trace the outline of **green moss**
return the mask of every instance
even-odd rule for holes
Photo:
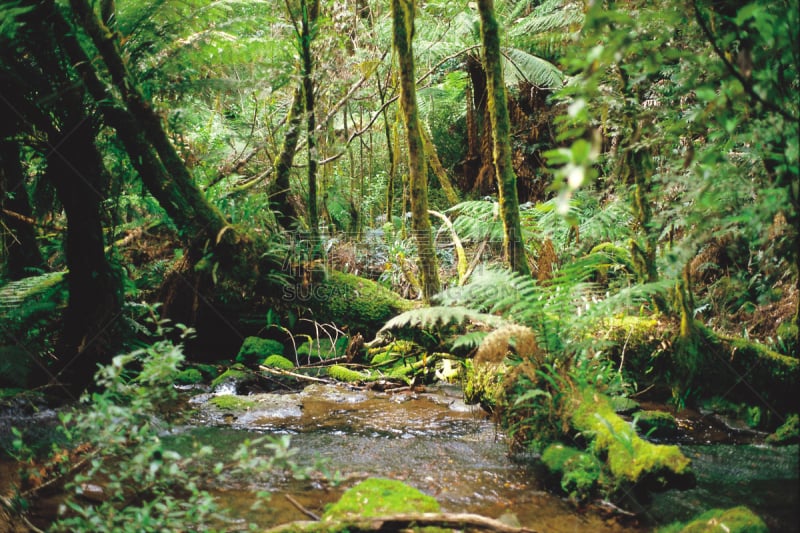
[[[541,458],[544,465],[554,474],[560,477],[561,488],[572,498],[579,500],[585,500],[591,496],[602,479],[602,464],[592,455],[571,447],[560,444],[552,444],[546,448]]]
[[[717,533],[723,531],[729,533],[767,533],[769,530],[763,520],[745,506],[739,506],[727,510],[719,509],[713,509],[702,514],[687,524],[676,523],[666,527],[658,529],[658,533]]]
[[[676,435],[678,431],[678,425],[673,415],[664,411],[653,410],[649,411],[639,411],[634,416],[637,429],[644,435],[660,438],[668,437]]]
[[[284,355],[284,347],[282,343],[272,339],[265,339],[251,336],[245,339],[236,357],[236,362],[251,365],[256,365],[266,357],[272,354]]]
[[[368,375],[362,373],[348,368],[341,365],[331,365],[327,370],[328,376],[338,381],[347,382],[349,383],[363,381],[369,377]]]
[[[213,380],[211,384],[212,390],[227,382],[237,382],[249,377],[249,371],[244,365],[237,363],[232,366]]]
[[[273,354],[264,359],[261,365],[270,368],[274,368],[286,370],[292,370],[296,367],[293,362],[281,355]]]
[[[255,402],[246,399],[240,396],[224,394],[226,395],[213,396],[208,402],[220,409],[224,410],[241,411],[245,411],[255,406]]]
[[[351,333],[360,332],[367,338],[371,338],[378,329],[392,317],[412,308],[412,303],[373,281],[350,274],[332,270],[325,279],[311,287],[312,298],[309,306],[318,322],[330,322],[341,325],[346,325]]]
[[[203,375],[198,369],[194,368],[189,368],[179,372],[175,380],[176,384],[190,385],[199,383],[203,381]]]
[[[598,392],[589,389],[584,391],[582,396],[572,415],[572,422],[575,429],[585,435],[591,435],[595,452],[605,454],[607,465],[612,476],[620,482],[639,483],[646,481],[647,488],[656,489],[664,488],[673,481],[684,483],[693,480],[690,467],[690,460],[684,456],[677,446],[657,445],[640,438],[630,424],[615,413],[606,397]]]
[[[800,416],[796,413],[788,416],[784,423],[772,434],[767,437],[767,442],[776,445],[796,443],[800,438]]]
[[[465,366],[465,377],[463,385],[463,391],[466,404],[479,404],[486,409],[491,411],[496,405],[503,392],[503,384],[502,377],[506,367],[500,364],[487,364],[487,363],[475,365],[472,360],[467,360]]]
[[[435,499],[406,484],[399,481],[381,478],[369,478],[356,485],[345,492],[340,499],[327,510],[322,517],[322,521],[344,520],[355,517],[373,517],[391,514],[414,512],[422,513],[429,512],[440,512],[440,506]],[[429,533],[451,531],[446,529],[428,527],[414,530]]]

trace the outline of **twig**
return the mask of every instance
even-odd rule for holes
[[[265,371],[274,375],[279,375],[293,377],[297,379],[323,383],[331,383],[331,381],[324,379],[297,373],[282,369],[266,367],[260,364],[259,369]]]
[[[347,528],[351,531],[358,532],[394,532],[413,527],[421,528],[426,527],[439,527],[463,529],[468,528],[499,533],[537,533],[533,529],[511,526],[497,520],[470,513],[405,513],[392,515],[373,517],[363,517],[357,516],[336,521],[326,521],[322,523],[303,521],[294,522],[269,529],[266,533],[280,533],[319,532]]]
[[[305,507],[289,494],[285,494],[286,499],[295,507],[301,512],[314,520],[319,521],[320,517]]]

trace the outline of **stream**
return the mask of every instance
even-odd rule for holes
[[[773,447],[752,443],[722,443],[727,433],[729,442],[737,441],[734,435],[698,419],[680,424],[692,427],[694,437],[683,436],[680,445],[693,462],[698,487],[687,491],[671,491],[654,495],[652,501],[638,508],[636,518],[621,514],[598,502],[580,509],[545,489],[534,465],[509,458],[503,436],[481,408],[465,405],[458,387],[436,385],[421,392],[389,393],[349,389],[343,386],[313,384],[300,393],[258,394],[241,397],[250,404],[244,409],[222,409],[211,403],[212,393],[195,394],[188,402],[196,409],[190,424],[171,432],[176,448],[194,441],[213,445],[221,454],[256,434],[289,435],[299,464],[309,466],[322,457],[331,472],[338,472],[342,482],[336,486],[316,481],[278,480],[268,488],[273,494],[268,506],[257,512],[249,511],[255,488],[218,487],[221,500],[240,514],[264,527],[308,518],[285,498],[287,494],[318,515],[346,489],[370,475],[401,480],[437,498],[444,512],[472,512],[494,518],[513,514],[521,525],[546,532],[628,532],[649,531],[677,520],[686,520],[709,508],[746,505],[763,518],[772,531],[798,531],[798,446]]]

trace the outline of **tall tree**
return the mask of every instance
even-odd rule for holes
[[[6,257],[4,274],[10,279],[20,279],[31,274],[31,270],[43,268],[44,263],[37,245],[31,206],[24,180],[23,170],[20,161],[20,146],[17,140],[0,138],[0,221]]]
[[[500,46],[499,26],[494,13],[493,0],[479,0],[478,5],[481,22],[481,35],[483,47],[483,58],[487,79],[487,89],[488,105],[493,135],[493,158],[498,188],[498,197],[504,233],[503,244],[504,257],[511,269],[521,274],[530,275],[530,269],[527,262],[520,222],[519,204],[515,173],[513,169],[510,136],[510,123]]]
[[[418,248],[420,272],[423,299],[427,302],[440,290],[440,283],[428,212],[427,167],[417,108],[413,48],[415,1],[411,0],[392,0],[391,4],[393,21],[393,44],[398,56],[400,79],[400,102],[407,133],[410,195],[413,233]]]
[[[319,10],[319,0],[300,0],[301,12],[301,29],[300,36],[303,71],[303,83],[304,107],[306,115],[307,132],[308,168],[307,176],[308,180],[308,220],[313,246],[317,247],[319,221],[317,191],[317,176],[318,156],[316,142],[316,124],[314,104],[315,100],[313,72],[314,67],[311,50],[312,35]]]

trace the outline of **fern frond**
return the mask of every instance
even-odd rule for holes
[[[54,288],[62,282],[67,272],[65,271],[41,274],[37,276],[33,276],[10,282],[0,288],[0,311],[5,312],[19,307],[23,305],[31,299],[43,294],[49,290]]]
[[[521,82],[526,82],[541,88],[559,88],[563,85],[564,77],[561,71],[555,65],[544,59],[519,49],[513,48],[508,48],[503,51],[506,62],[504,67],[505,81],[506,86],[515,86]]]
[[[393,330],[410,329],[428,329],[452,325],[461,325],[471,322],[481,323],[491,326],[497,326],[505,322],[501,318],[494,315],[479,312],[463,306],[434,306],[407,311],[396,316],[387,322],[378,332],[378,337]]]

